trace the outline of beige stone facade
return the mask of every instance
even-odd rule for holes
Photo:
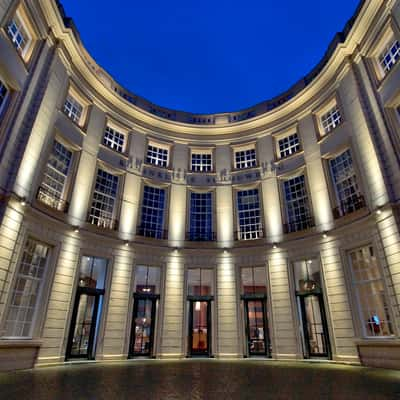
[[[0,0],[0,89],[4,87],[0,115],[0,369],[26,367],[30,361],[37,365],[64,362],[70,353],[71,328],[78,293],[82,286],[79,273],[84,256],[107,259],[107,269],[90,357],[99,360],[121,360],[135,355],[132,349],[135,325],[135,275],[139,266],[160,268],[160,280],[156,295],[149,358],[183,358],[191,355],[193,336],[191,307],[207,299],[209,308],[207,356],[229,358],[252,357],[248,301],[260,300],[264,306],[262,316],[265,357],[280,359],[313,358],[308,310],[307,295],[316,294],[325,313],[317,329],[324,329],[324,351],[315,356],[340,362],[369,363],[383,349],[393,355],[387,365],[400,367],[400,224],[399,220],[400,172],[400,0],[369,0],[361,2],[354,19],[336,39],[332,51],[315,70],[283,95],[242,112],[201,116],[160,108],[123,89],[91,58],[81,44],[78,33],[55,0]],[[191,240],[191,193],[212,193],[212,225],[209,240]],[[60,196],[43,192],[43,184],[55,140],[72,155]],[[144,186],[162,189],[166,196],[161,233],[155,239],[143,226]],[[43,244],[47,250],[43,275],[37,275],[28,308],[22,270],[27,261],[27,241]],[[118,189],[106,218],[92,212],[98,168],[118,178]],[[330,162],[350,151],[359,197],[340,192]],[[239,210],[238,192],[257,190],[259,200],[257,230],[246,236]],[[306,294],[296,286],[296,265],[312,261],[319,264],[320,278],[316,292]],[[302,207],[297,204],[295,218],[289,208],[286,181],[303,176],[309,215],[304,219]],[[212,271],[213,281],[208,295],[193,300],[188,290],[188,277],[193,269]],[[265,271],[264,296],[245,298],[242,269],[258,267]],[[372,273],[357,281],[353,253],[361,248]],[[192,154],[212,154],[210,170],[194,172]],[[107,126],[124,135],[120,150],[103,138]],[[151,161],[148,156],[151,145],[167,152],[165,167]],[[20,47],[9,28],[15,22],[26,39]],[[81,107],[74,117],[65,106],[71,97]],[[294,135],[297,144],[282,152],[285,140]],[[246,153],[244,164],[237,164],[237,152]],[[251,165],[252,148],[256,158]]]

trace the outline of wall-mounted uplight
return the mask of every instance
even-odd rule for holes
[[[380,208],[379,208],[376,210],[376,214],[379,215],[383,214],[382,213],[382,209]]]
[[[130,244],[130,243],[127,239],[125,242],[124,240],[124,244],[127,248]]]
[[[24,198],[23,196],[21,199],[20,197],[20,202],[21,206],[25,207],[27,203],[26,200],[25,196]]]
[[[73,226],[73,230],[75,233],[79,233],[80,229],[79,231],[79,226]]]
[[[277,249],[277,243],[273,243],[273,247],[272,245],[273,249]]]
[[[324,231],[322,235],[322,236],[324,239],[328,237],[328,232],[326,231]]]

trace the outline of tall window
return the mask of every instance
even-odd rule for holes
[[[117,199],[119,177],[111,174],[101,169],[98,169],[92,204],[89,215],[89,223],[105,228],[114,229],[116,224],[114,217]]]
[[[239,225],[239,238],[242,240],[257,239],[262,237],[261,211],[260,207],[259,194],[258,189],[250,189],[250,190],[237,191],[237,201]]]
[[[32,336],[33,326],[36,312],[40,303],[40,297],[49,256],[49,247],[31,238],[29,238],[25,244],[21,262],[17,269],[15,282],[11,291],[11,300],[6,313],[5,324],[2,336],[9,337],[14,337],[27,338]]]
[[[0,113],[1,113],[6,103],[9,92],[8,88],[6,87],[4,83],[0,80]]]
[[[61,211],[66,211],[66,204],[65,196],[66,184],[72,160],[72,152],[59,142],[56,139],[53,144],[52,150],[45,168],[44,175],[41,185],[38,192],[38,200],[50,206],[51,207]]]
[[[305,176],[301,175],[284,182],[284,192],[286,205],[287,223],[287,231],[290,232],[298,231],[306,229],[312,226],[313,224],[310,210],[308,197],[305,180]]]
[[[267,280],[267,276],[265,267],[246,267],[241,269],[241,291],[242,295],[249,295],[266,294],[267,290],[266,285]]]
[[[327,112],[321,116],[321,123],[325,134],[329,133],[339,125],[341,124],[342,120],[341,116],[340,111],[337,105],[334,106],[334,107]]]
[[[195,172],[211,172],[212,170],[212,154],[210,153],[192,153],[191,156],[191,170]]]
[[[300,149],[300,142],[297,133],[295,133],[281,139],[278,141],[279,153],[280,157],[283,158],[291,155],[299,151]]]
[[[199,193],[191,192],[190,197],[190,240],[195,241],[209,241],[213,240],[212,229],[212,192],[204,193]]]
[[[154,146],[156,145],[149,144],[147,149],[147,153],[146,162],[160,167],[167,167],[168,165],[168,150],[167,148],[159,147]]]
[[[252,148],[248,149],[235,151],[235,168],[238,169],[242,169],[256,167],[257,163],[256,152],[255,148]]]
[[[387,336],[393,335],[393,330],[389,310],[388,300],[385,292],[383,278],[372,246],[366,246],[349,252],[354,290],[357,299],[360,318],[363,328],[364,335],[368,337]]]
[[[124,148],[125,135],[112,128],[109,126],[107,126],[104,133],[103,142],[104,145],[112,149],[121,153],[123,152]]]
[[[381,53],[379,57],[379,62],[382,69],[384,73],[385,74],[389,72],[397,62],[400,57],[400,44],[398,40],[394,39],[389,43]]]
[[[141,223],[139,234],[145,236],[159,239],[163,239],[164,218],[165,202],[166,194],[165,189],[149,186],[144,186],[142,206]]]
[[[20,54],[23,55],[30,41],[30,37],[23,24],[21,19],[16,15],[15,15],[8,25],[7,28],[7,33],[13,44]]]
[[[344,215],[360,209],[365,205],[359,189],[350,151],[349,149],[344,152],[335,158],[330,160],[329,164],[337,198],[339,214]]]
[[[79,124],[83,113],[83,107],[75,98],[70,95],[68,95],[65,102],[64,107],[64,113],[74,122],[78,124]]]

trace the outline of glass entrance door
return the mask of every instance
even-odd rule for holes
[[[305,357],[309,358],[316,357],[321,357],[325,358],[329,357],[330,351],[329,345],[328,330],[325,315],[322,294],[308,294],[304,295],[298,296],[301,313],[302,317],[303,333],[305,345]]]
[[[132,337],[130,352],[131,357],[139,356],[150,357],[152,354],[154,338],[154,333],[156,309],[156,305],[157,301],[156,298],[135,296],[133,316]]]
[[[103,296],[99,292],[80,288],[78,291],[73,313],[69,338],[67,348],[67,359],[76,358],[82,358],[93,359],[95,352],[95,345],[97,337],[100,315],[101,315],[102,301]]]
[[[210,356],[211,352],[210,349],[211,327],[211,301],[193,300],[190,301],[189,330],[190,355],[195,356]]]
[[[246,317],[246,324],[248,348],[248,354],[251,356],[267,356],[267,332],[266,328],[265,305],[264,300],[252,300],[246,299],[244,301]]]

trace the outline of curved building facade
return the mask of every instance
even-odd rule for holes
[[[137,357],[180,358],[197,356],[226,358],[259,357],[279,359],[321,359],[400,368],[400,236],[399,232],[400,166],[400,1],[363,0],[342,33],[338,34],[320,64],[286,93],[244,111],[200,116],[159,107],[125,90],[96,63],[85,50],[73,24],[56,0],[0,0],[0,369],[14,369],[79,359],[118,360]]]

